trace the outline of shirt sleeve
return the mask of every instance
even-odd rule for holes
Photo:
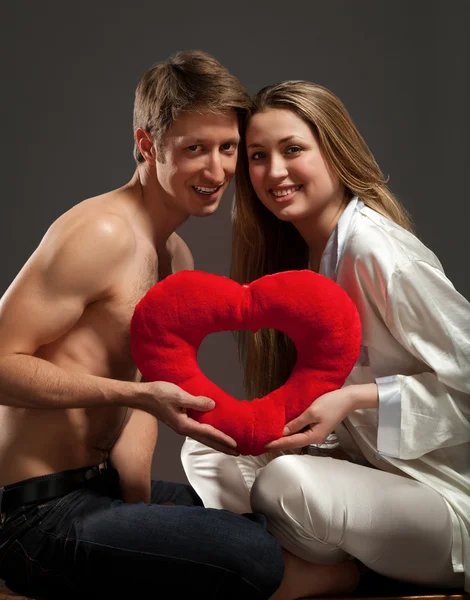
[[[379,395],[378,448],[379,454],[404,459],[417,458],[436,449],[462,444],[470,440],[470,304],[455,288],[440,269],[423,261],[412,261],[394,273],[389,282],[385,315],[386,324],[397,341],[426,366],[421,373],[383,377],[376,379]]]

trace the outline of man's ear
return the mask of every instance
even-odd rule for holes
[[[135,133],[135,138],[138,145],[140,151],[146,162],[154,164],[156,157],[156,153],[153,140],[149,133],[145,130],[141,128],[138,128]]]

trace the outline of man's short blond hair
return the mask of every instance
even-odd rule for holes
[[[165,134],[180,114],[184,112],[207,113],[211,112],[220,113],[232,110],[237,114],[241,128],[251,104],[249,95],[240,81],[212,56],[202,51],[183,51],[177,53],[165,61],[155,64],[143,76],[136,89],[134,108],[134,133],[139,128],[146,130],[155,142],[158,149],[162,148]],[[136,142],[134,148],[134,157],[138,165],[145,161]]]

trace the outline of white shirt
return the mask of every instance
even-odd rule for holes
[[[379,409],[360,409],[350,414],[336,432],[340,441],[354,441],[369,461],[382,469],[405,474],[432,487],[443,496],[451,510],[454,528],[452,556],[454,572],[466,572],[466,589],[470,588],[470,305],[446,277],[438,258],[413,235],[390,220],[367,207],[356,197],[350,201],[328,241],[321,261],[320,272],[338,283],[354,301],[359,312],[363,329],[363,335],[360,357],[344,385],[377,382],[379,394]]]

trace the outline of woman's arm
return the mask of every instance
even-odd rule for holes
[[[467,443],[470,438],[470,303],[458,293],[440,269],[421,261],[412,261],[388,278],[384,278],[385,285],[381,286],[371,277],[364,277],[361,282],[371,297],[379,301],[378,310],[391,333],[403,347],[423,364],[423,371],[409,376],[401,374],[378,378],[374,383],[346,386],[317,398],[307,410],[288,424],[282,438],[267,445],[268,450],[293,448],[322,443],[341,421],[355,410],[362,408],[378,408],[378,451],[384,455],[404,459],[413,459],[437,449]]]
[[[413,459],[436,449],[460,444],[470,441],[470,304],[453,286],[441,270],[423,261],[411,261],[393,274],[388,284],[387,304],[384,318],[391,333],[404,348],[428,367],[427,371],[411,375],[396,375],[377,379],[379,400],[378,449],[383,454],[404,459]]]

